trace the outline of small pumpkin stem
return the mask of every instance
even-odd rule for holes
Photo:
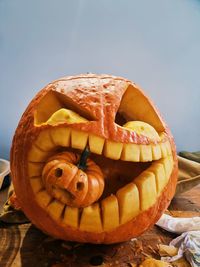
[[[85,170],[87,167],[86,162],[87,164],[87,160],[90,154],[90,151],[88,146],[86,146],[86,147],[81,154],[80,159],[77,165],[78,168],[82,170]]]

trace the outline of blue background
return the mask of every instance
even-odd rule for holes
[[[166,1],[154,0],[149,1],[117,0],[75,0],[71,1],[63,0],[36,0],[32,1],[22,0],[0,0],[0,150],[0,157],[9,158],[9,151],[13,134],[21,115],[29,102],[39,89],[49,82],[62,76],[89,72],[100,73],[105,73],[123,76],[134,81],[141,86],[157,105],[172,131],[174,135],[178,150],[200,150],[200,144],[200,1],[194,0],[170,0]]]

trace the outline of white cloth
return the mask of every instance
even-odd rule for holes
[[[184,218],[175,218],[165,214],[163,214],[156,224],[158,226],[170,232],[180,234],[189,231],[196,231],[200,230],[200,217]]]
[[[161,259],[164,261],[168,262],[172,262],[179,259],[184,256],[188,261],[191,265],[193,267],[200,267],[200,217],[186,218],[174,218],[168,215],[164,214],[156,224],[157,225],[162,228],[170,232],[177,233],[179,234],[182,233],[181,235],[171,241],[169,245],[174,246],[178,248],[178,254],[172,257],[162,257]]]

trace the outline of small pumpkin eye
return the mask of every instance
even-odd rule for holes
[[[64,171],[60,168],[56,168],[55,171],[55,176],[59,178],[60,177],[62,176],[63,172]]]

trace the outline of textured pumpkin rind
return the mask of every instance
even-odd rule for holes
[[[61,221],[57,222],[52,219],[45,210],[40,207],[37,203],[28,178],[27,162],[28,154],[32,144],[43,129],[51,127],[49,125],[45,125],[38,127],[34,127],[34,119],[33,115],[35,108],[45,94],[51,90],[56,90],[55,84],[57,81],[50,84],[37,94],[35,98],[33,99],[24,113],[20,121],[14,136],[11,151],[11,168],[14,186],[19,203],[26,215],[32,222],[35,225],[43,231],[57,238],[68,240],[83,242],[100,243],[114,243],[124,241],[139,235],[147,229],[157,221],[169,204],[174,194],[177,180],[177,171],[178,173],[177,160],[175,146],[171,133],[159,114],[152,102],[149,100],[162,122],[171,144],[174,163],[174,167],[168,183],[154,205],[147,210],[141,213],[132,220],[118,227],[113,231],[100,233],[86,232],[64,225]],[[113,135],[111,140],[127,142],[133,141],[132,142],[148,143],[152,141],[145,138],[141,138],[136,135],[134,138],[131,138],[128,131],[127,136],[119,134],[119,136]],[[87,77],[104,79],[117,79],[137,87],[132,83],[124,79],[110,76],[83,75],[81,76],[64,78],[58,81],[63,81],[72,79],[87,78]],[[91,132],[101,136],[103,134],[104,137],[108,138],[107,133],[95,131],[95,128],[82,128],[83,124],[77,124],[76,129],[80,128],[85,131]],[[73,123],[70,127],[74,127]]]

